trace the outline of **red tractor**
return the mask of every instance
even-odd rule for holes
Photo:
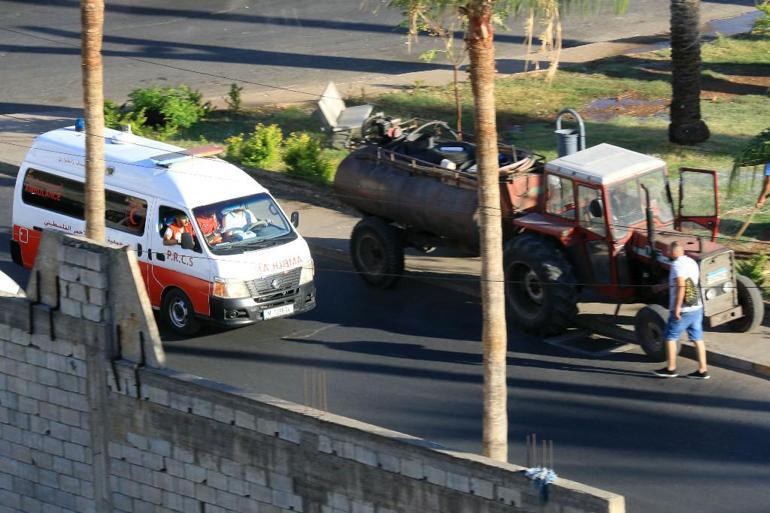
[[[635,326],[638,341],[649,356],[660,361],[666,356],[662,336],[667,316],[667,291],[653,292],[668,278],[670,243],[677,239],[700,265],[705,318],[709,327],[727,324],[737,332],[756,330],[764,316],[764,304],[757,286],[736,271],[733,251],[716,243],[719,207],[715,171],[681,169],[678,203],[673,202],[664,161],[605,143],[544,163],[543,158],[509,146],[500,145],[500,184],[505,250],[506,297],[510,317],[517,326],[543,334],[555,334],[574,324],[579,296],[589,295],[611,303],[648,303],[637,315]],[[369,284],[383,288],[392,286],[404,270],[404,248],[410,246],[427,251],[439,245],[454,245],[478,252],[478,221],[474,145],[460,141],[444,123],[433,122],[380,144],[363,146],[349,155],[339,166],[334,187],[340,200],[358,209],[364,216],[351,235],[351,254],[354,267]],[[700,236],[682,231],[697,226]]]

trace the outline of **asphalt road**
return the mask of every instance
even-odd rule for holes
[[[525,463],[524,439],[530,432],[555,442],[555,469],[561,476],[626,495],[629,513],[669,513],[674,511],[706,513],[767,513],[770,502],[770,390],[766,381],[713,367],[711,381],[654,379],[648,371],[655,367],[634,350],[604,358],[579,357],[512,330],[509,334],[508,372],[509,383],[510,461]],[[443,289],[438,283],[405,278],[393,292],[368,289],[345,263],[320,257],[317,261],[318,308],[304,315],[230,331],[208,330],[192,340],[179,340],[163,331],[164,345],[170,367],[263,393],[309,405],[472,452],[481,450],[482,358],[479,300]],[[0,269],[25,283],[27,273],[10,263],[7,246],[13,176],[0,174]],[[689,371],[695,362],[682,361],[682,370]]]
[[[368,78],[376,83],[378,76],[445,68],[440,59],[432,63],[421,62],[418,55],[433,44],[426,38],[410,53],[406,49],[404,31],[395,28],[401,20],[399,13],[386,8],[383,0],[216,0],[201,2],[197,0],[111,0],[106,7],[104,47],[105,96],[121,103],[132,89],[153,84],[168,85],[187,84],[211,97],[224,97],[231,83],[238,82],[245,87],[244,94],[270,90],[265,85],[288,88],[317,85],[319,94],[329,79],[341,82]],[[0,113],[23,113],[58,107],[81,107],[82,101],[79,52],[80,21],[78,0],[0,0]],[[610,1],[594,2],[605,6],[591,12],[566,12],[564,18],[565,47],[666,32],[668,25],[668,0],[633,0],[624,15],[616,14]],[[521,20],[510,20],[509,30],[498,30],[496,50],[500,69],[523,54]],[[702,3],[703,19],[728,18],[747,11],[753,0],[716,0]]]

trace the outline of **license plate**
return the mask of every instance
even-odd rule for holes
[[[727,268],[721,268],[707,273],[705,282],[706,281],[705,285],[708,286],[725,280],[729,278],[729,272]]]
[[[278,307],[265,310],[262,313],[264,321],[265,320],[288,315],[292,314],[294,311],[294,304],[289,304]]]

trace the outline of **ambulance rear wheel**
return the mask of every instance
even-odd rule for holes
[[[197,319],[191,302],[184,292],[178,289],[171,289],[164,297],[161,313],[164,321],[169,328],[179,335],[187,336],[191,336],[198,332],[200,328],[200,323]]]

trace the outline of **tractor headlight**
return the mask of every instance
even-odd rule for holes
[[[247,298],[252,296],[245,282],[241,280],[233,280],[216,277],[215,276],[212,295],[216,297],[233,299],[238,298]]]
[[[717,295],[717,290],[712,287],[708,287],[705,292],[705,296],[706,300],[710,300],[716,297]]]
[[[310,260],[309,262],[304,264],[301,271],[300,280],[299,285],[304,285],[313,281],[314,277],[314,261]]]
[[[726,293],[730,292],[735,288],[733,283],[730,281],[726,281],[728,282],[723,283],[721,287],[722,293]]]

